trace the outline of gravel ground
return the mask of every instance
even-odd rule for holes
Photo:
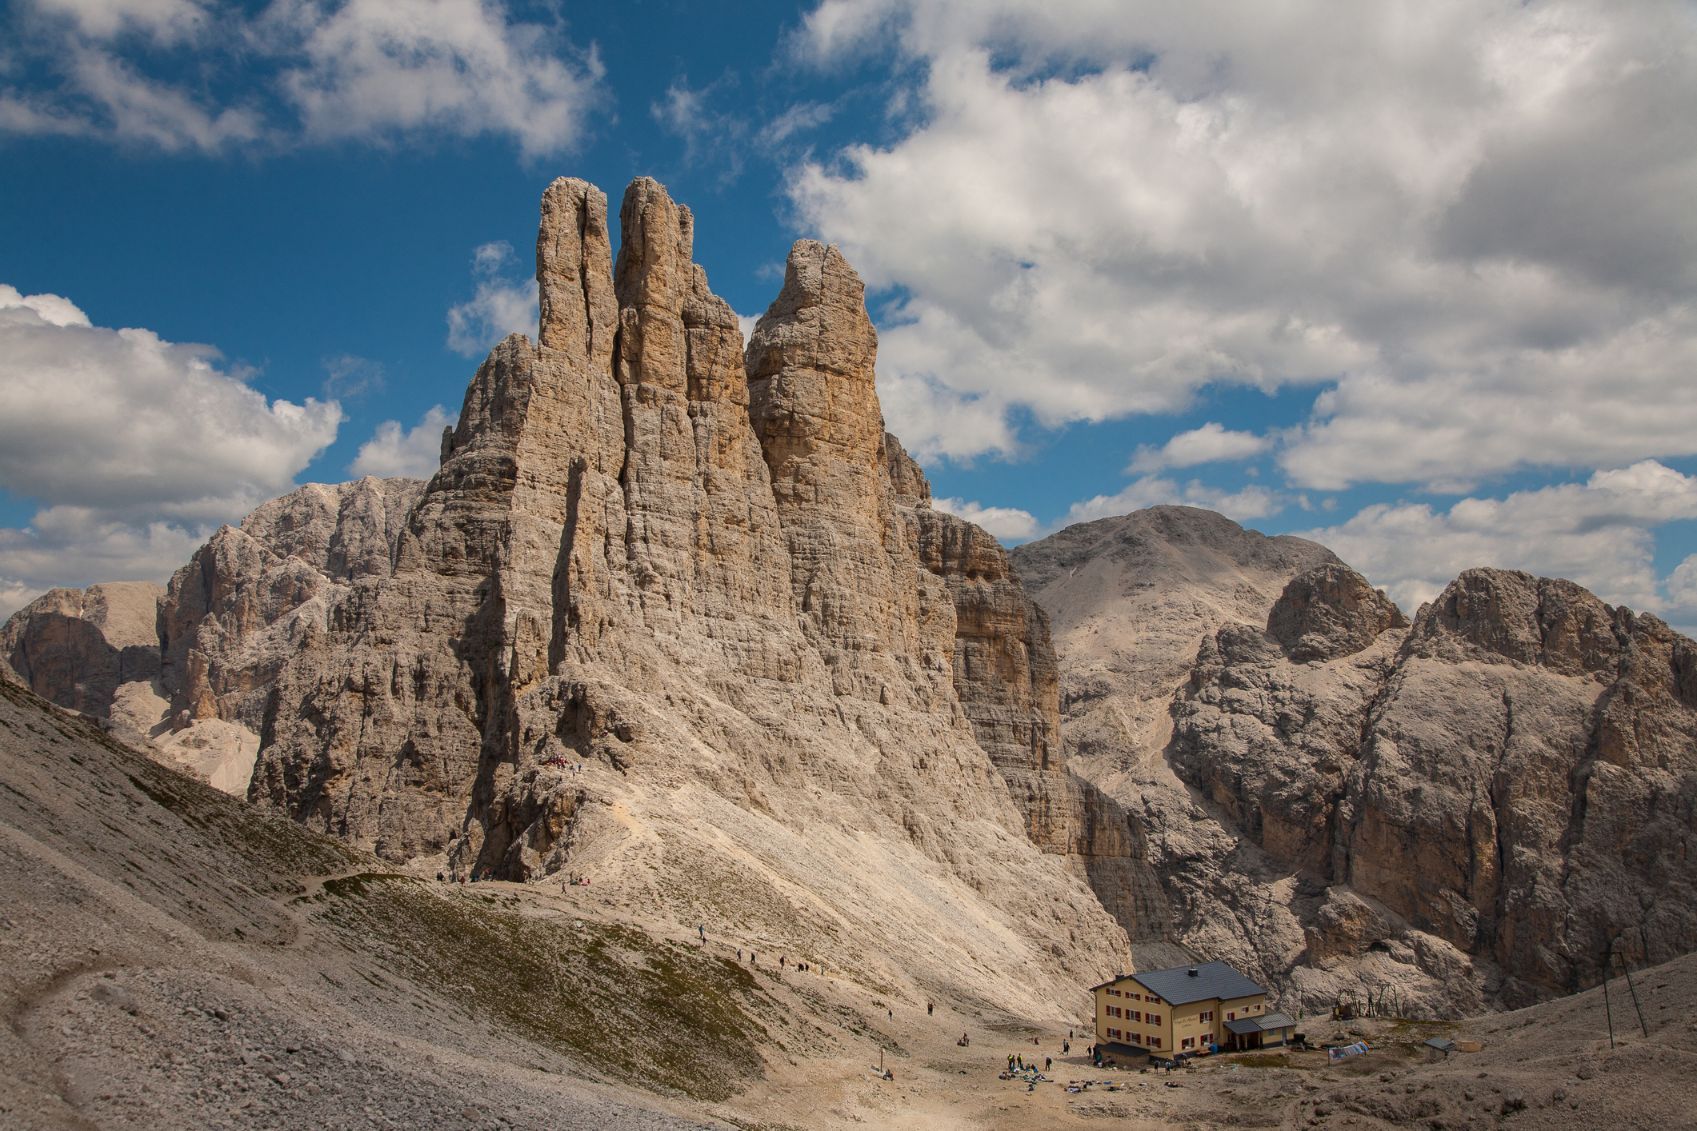
[[[718,1126],[789,1128],[1391,1127],[1462,1128],[1697,1127],[1697,955],[1635,974],[1647,1037],[1621,984],[1611,987],[1618,1047],[1609,1048],[1601,990],[1461,1023],[1349,1023],[1375,1046],[1371,1055],[1333,1066],[1319,1053],[1211,1059],[1175,1076],[1091,1069],[1081,1055],[1060,1055],[1065,1030],[997,1012],[989,1002],[937,1000],[936,1014],[845,976],[798,975],[728,963],[719,939],[701,947],[627,917],[599,923],[588,895],[491,883],[471,889],[367,874],[379,864],[180,777],[0,683],[0,1093],[0,1128],[661,1128]],[[1009,1052],[1055,1057],[1051,1080],[1033,1087],[996,1078]],[[672,1009],[653,1023],[664,1034],[689,1014],[689,1054],[669,1061],[642,1013]],[[1479,1049],[1430,1062],[1420,1042],[1440,1032]],[[1330,1037],[1335,1025],[1306,1021],[1311,1037]],[[883,1058],[895,1079],[872,1073]]]

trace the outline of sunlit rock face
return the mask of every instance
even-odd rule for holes
[[[1073,984],[1129,962],[1124,924],[1159,909],[1159,890],[1124,811],[1067,771],[1058,733],[1056,666],[1045,618],[1021,589],[1004,550],[978,527],[931,509],[925,476],[885,428],[875,389],[876,340],[859,278],[835,248],[803,240],[792,249],[782,290],[745,345],[736,316],[692,259],[693,217],[652,179],[633,182],[620,205],[615,249],[605,196],[585,182],[561,178],[546,189],[537,244],[540,331],[500,342],[475,373],[433,479],[303,488],[216,535],[172,581],[146,639],[161,670],[159,716],[168,731],[212,736],[214,723],[257,750],[248,796],[414,868],[532,880],[562,870],[593,876],[601,891],[691,924],[715,917],[781,947],[857,966],[882,981],[964,984],[1005,1007],[1052,1012]]]
[[[1097,530],[1085,547],[1083,527],[1015,553],[1059,627],[1063,701],[1079,722],[1071,763],[1135,815],[1171,913],[1170,934],[1197,949],[1233,958],[1311,1005],[1393,983],[1413,1007],[1455,1014],[1494,1004],[1514,1005],[1594,984],[1612,938],[1637,961],[1660,961],[1697,947],[1697,875],[1687,866],[1697,834],[1697,701],[1692,695],[1695,646],[1655,618],[1609,607],[1573,583],[1487,569],[1467,571],[1410,622],[1381,593],[1318,547],[1222,527],[1220,517],[1162,507]],[[1110,710],[1147,728],[1108,729]]]

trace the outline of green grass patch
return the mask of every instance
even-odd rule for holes
[[[141,755],[125,750],[125,754],[139,761],[126,776],[135,788],[216,845],[279,876],[311,876],[341,870],[361,859],[337,842],[299,827],[278,813],[249,806],[188,777],[143,760]]]
[[[763,1071],[757,1049],[768,1034],[753,1014],[776,1007],[740,965],[673,943],[662,943],[628,927],[527,917],[407,878],[368,873],[326,884],[332,899],[315,913],[364,949],[376,949],[384,966],[463,1005],[469,1012],[504,1024],[607,1075],[643,1087],[681,1093],[707,1102],[728,1099]]]

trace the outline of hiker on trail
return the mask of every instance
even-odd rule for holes
[[[751,965],[757,965],[757,955],[754,950],[750,950],[749,955],[749,960]]]
[[[743,957],[744,957],[742,948],[738,947],[737,950],[737,956],[739,964],[743,961]]]
[[[1063,1041],[1062,1050],[1064,1055],[1070,1053],[1070,1041]]]
[[[927,1015],[932,1017],[933,1013],[934,1006],[932,1002],[928,1001],[927,1006]]]
[[[705,933],[704,924],[698,924],[698,931],[701,943],[705,944]]]
[[[1069,1028],[1067,1039],[1069,1040],[1074,1037],[1074,1033],[1073,1029]]]
[[[1009,1054],[1007,1059],[1008,1065],[1008,1070],[1010,1073],[1014,1071],[1015,1057],[1013,1054]]]
[[[893,1021],[893,1008],[887,1008],[887,1015],[889,1020]]]
[[[1019,1071],[1023,1071],[1024,1067],[1023,1056],[1016,1056],[1016,1066]]]
[[[1047,1073],[1050,1069],[1052,1065],[1052,1058],[1045,1056],[1044,1061],[1044,1072]]]
[[[782,970],[786,965],[787,960],[786,956],[782,955],[780,957],[780,969]]]

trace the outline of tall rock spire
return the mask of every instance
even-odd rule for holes
[[[1094,975],[1114,960],[1115,927],[1067,857],[1069,810],[1031,822],[996,769],[1032,754],[1042,775],[1056,705],[1047,637],[1021,606],[959,624],[983,606],[973,580],[922,556],[913,510],[925,501],[924,476],[885,439],[873,375],[876,341],[860,281],[837,250],[805,240],[794,248],[784,288],[744,352],[737,318],[691,258],[694,218],[654,181],[639,178],[623,196],[619,254],[611,254],[604,197],[582,181],[556,180],[544,194],[537,260],[542,322],[536,344],[514,334],[496,346],[473,378],[438,472],[408,516],[390,577],[358,582],[278,679],[253,795],[389,856],[520,879],[562,867],[599,868],[595,882],[666,908],[731,893],[750,932],[887,968],[897,978],[1005,971],[1010,993],[1034,995],[1058,957]],[[999,699],[986,684],[957,691],[957,649],[978,661],[1004,646],[1026,658],[1010,669],[1023,683]],[[1008,926],[962,938],[953,907],[963,901],[974,919]],[[942,944],[904,942],[881,917],[894,906],[901,923]],[[1010,581],[986,597],[991,605],[1018,595]],[[1026,837],[1041,826],[1046,854]],[[997,885],[1011,871],[1029,883]]]
[[[536,258],[540,313],[539,344],[567,355],[571,361],[594,370],[606,370],[611,360],[618,307],[611,286],[611,255],[608,236],[606,196],[592,185],[576,178],[558,178],[548,186],[542,199]]]
[[[947,599],[923,570],[915,582],[915,563],[894,515],[886,465],[883,422],[875,390],[876,334],[864,305],[864,285],[837,248],[802,239],[791,248],[782,291],[754,329],[746,354],[751,416],[758,431],[789,548],[791,584],[800,612],[833,672],[838,693],[883,701],[913,693],[931,704],[946,698],[946,681],[937,680],[939,665],[946,667],[954,628],[930,622],[924,612]]]

